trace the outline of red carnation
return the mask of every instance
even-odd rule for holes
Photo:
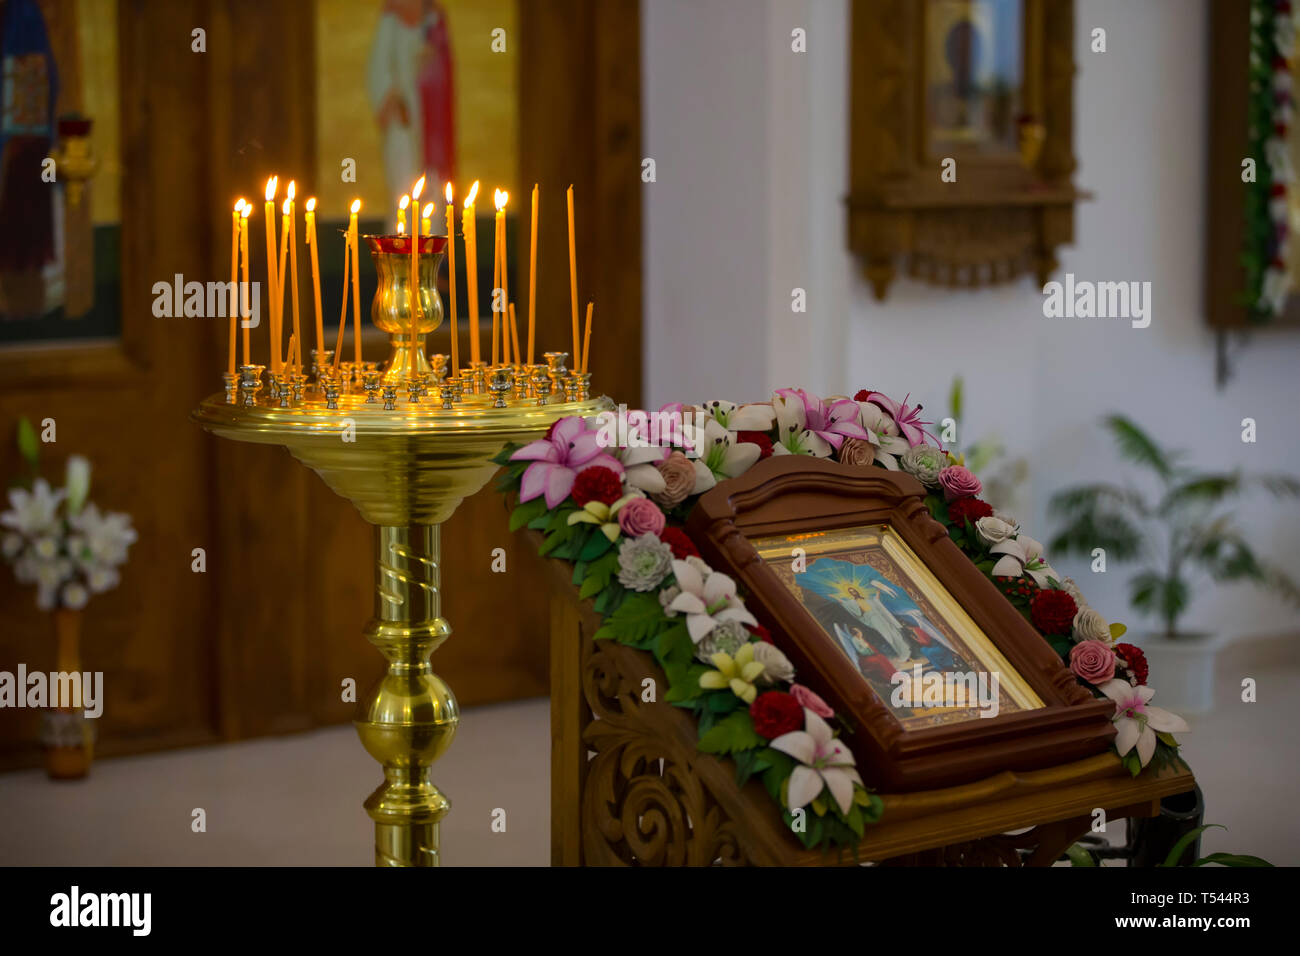
[[[660,540],[671,548],[675,559],[684,560],[689,557],[699,557],[699,551],[686,533],[678,527],[668,526],[659,534]]]
[[[760,431],[743,430],[736,433],[740,442],[757,444],[760,449],[760,460],[769,457],[773,454],[773,443],[770,437],[765,433]]]
[[[764,626],[755,624],[749,627],[750,633],[756,636],[762,641],[769,644],[773,643],[769,630]]]
[[[1114,650],[1125,668],[1131,671],[1138,685],[1145,685],[1149,675],[1148,663],[1142,650],[1134,645],[1126,643],[1115,644]]]
[[[981,518],[993,516],[993,508],[985,502],[975,497],[965,497],[953,501],[948,507],[948,514],[949,520],[960,527],[964,527],[966,521],[974,522]]]
[[[795,698],[788,693],[780,691],[769,691],[758,695],[750,707],[750,713],[756,732],[761,736],[770,740],[787,733],[801,730],[804,725],[803,708]]]
[[[603,466],[593,466],[577,472],[570,495],[579,506],[584,506],[591,501],[598,501],[607,505],[614,504],[622,495],[622,482],[618,474],[611,469]]]
[[[870,393],[872,393],[872,389],[860,389],[854,396],[854,400],[860,402],[868,401]]]
[[[1031,621],[1044,635],[1069,635],[1078,609],[1075,600],[1067,591],[1055,589],[1041,589],[1032,596],[1030,604]]]

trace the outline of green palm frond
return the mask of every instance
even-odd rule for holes
[[[1142,551],[1143,537],[1138,529],[1122,515],[1103,511],[1085,511],[1076,515],[1049,543],[1049,552],[1067,555],[1090,556],[1095,548],[1105,549],[1109,556],[1122,561],[1137,557]]]
[[[1147,516],[1150,512],[1149,506],[1143,497],[1135,491],[1107,483],[1097,483],[1060,490],[1049,499],[1049,509],[1065,516],[1073,516],[1081,513],[1090,512],[1106,507],[1131,509],[1137,516]]]
[[[1133,421],[1119,414],[1112,414],[1104,420],[1122,455],[1131,462],[1148,467],[1157,473],[1162,479],[1169,480],[1173,475],[1176,456],[1165,451]]]
[[[1300,481],[1285,475],[1267,475],[1245,476],[1238,472],[1228,474],[1206,475],[1196,477],[1171,488],[1161,501],[1159,508],[1160,515],[1168,514],[1181,506],[1194,503],[1209,505],[1217,504],[1232,496],[1241,494],[1253,487],[1258,487],[1278,497],[1300,496]]]

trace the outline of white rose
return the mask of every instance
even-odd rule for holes
[[[1070,594],[1079,608],[1086,608],[1089,606],[1086,599],[1072,578],[1067,577],[1060,582],[1060,588]]]
[[[1073,635],[1077,641],[1094,640],[1110,644],[1111,637],[1109,624],[1099,612],[1085,606],[1078,611],[1073,621]]]
[[[975,528],[978,536],[985,544],[992,546],[1015,536],[1015,526],[995,516],[989,516],[978,519],[975,523]]]
[[[789,681],[793,679],[795,671],[790,661],[779,648],[764,641],[758,641],[753,644],[754,650],[754,659],[763,665],[764,669],[762,677],[767,683],[774,683],[778,680]]]

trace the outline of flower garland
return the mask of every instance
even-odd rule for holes
[[[1257,163],[1255,181],[1248,183],[1245,201],[1246,245],[1244,256],[1249,317],[1256,322],[1267,322],[1282,312],[1288,292],[1289,281],[1286,273],[1289,233],[1288,189],[1293,177],[1286,138],[1292,117],[1292,81],[1289,65],[1295,47],[1295,31],[1290,0],[1255,0],[1251,8],[1248,123],[1249,155],[1264,159]]]
[[[682,526],[699,495],[772,455],[801,454],[910,473],[928,489],[924,504],[958,546],[1043,636],[1086,688],[1115,702],[1116,748],[1131,773],[1179,759],[1173,733],[1188,730],[1183,720],[1152,705],[1145,657],[1133,644],[1114,643],[1125,631],[1088,606],[1076,586],[1050,568],[1040,543],[1022,533],[1017,522],[980,499],[981,483],[959,457],[943,449],[919,416],[922,409],[869,390],[824,400],[799,389],[780,389],[765,403],[741,405],[713,400],[699,407],[667,404],[656,413],[628,412],[626,436],[617,436],[612,412],[588,422],[575,416],[558,421],[541,441],[507,448],[494,460],[505,468],[498,488],[519,500],[510,517],[511,531],[527,527],[543,533],[539,554],[572,562],[574,584],[604,620],[594,636],[650,652],[669,680],[664,700],[697,716],[700,752],[731,757],[739,786],[757,774],[805,847],[857,846],[867,824],[880,818],[882,802],[864,786],[851,751],[839,737],[851,729],[822,698],[796,681],[795,667],[748,610],[734,580],[706,564]]]

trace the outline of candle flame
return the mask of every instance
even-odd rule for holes
[[[240,198],[234,207],[234,211],[237,212],[241,211],[246,205],[246,201],[242,198]]]
[[[241,211],[240,215],[242,219],[247,219],[250,215],[252,211],[252,203],[248,204],[245,204]]]
[[[495,208],[499,211],[503,210],[508,200],[508,192],[496,188],[494,191],[494,196]]]
[[[265,192],[265,198],[267,202],[273,201],[277,190],[278,182],[278,176],[273,176],[268,179]]]
[[[295,185],[295,181],[291,181],[287,188],[287,198],[291,201],[295,198],[296,192]]]
[[[316,197],[312,197],[307,200],[305,206],[306,212],[313,212],[315,208],[316,204]]]
[[[473,205],[479,189],[479,183],[476,179],[472,185],[470,190],[464,203],[464,207],[468,208]]]
[[[282,204],[282,214],[286,216],[289,214],[290,209],[292,202],[291,198],[286,198]]]
[[[422,175],[413,188],[411,195],[412,195],[413,200],[418,201],[426,181],[426,177]]]
[[[421,213],[422,219],[428,219],[431,217],[434,207],[434,203],[432,202],[426,204]]]
[[[356,215],[359,211],[361,207],[361,202],[358,198],[351,203],[350,211],[352,215]]]
[[[445,195],[447,203],[450,204],[453,202],[453,190],[451,181],[447,181],[445,188]]]
[[[410,195],[403,195],[399,202],[399,210],[405,210],[409,206],[410,202]]]
[[[405,221],[399,220],[397,224],[397,234],[402,236],[405,232]]]

